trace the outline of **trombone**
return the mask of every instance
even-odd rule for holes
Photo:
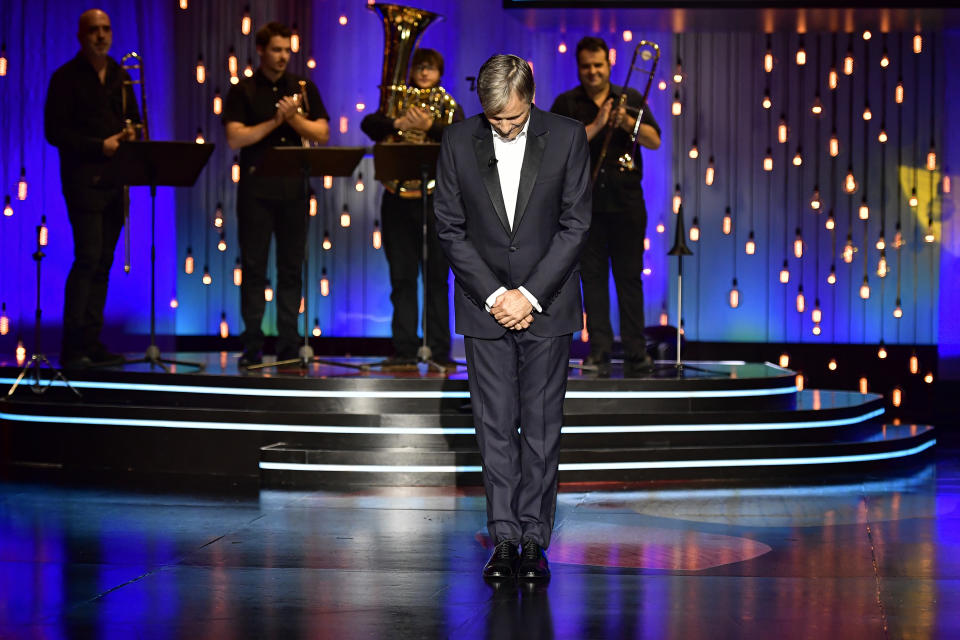
[[[647,105],[647,101],[660,56],[659,46],[654,42],[646,40],[640,40],[634,50],[625,81],[618,101],[611,111],[611,117],[608,121],[602,147],[591,177],[591,186],[595,185],[608,151],[614,130],[613,114],[626,105],[627,93],[633,70],[647,74],[646,84],[642,96],[641,104],[637,112],[635,125],[631,134],[632,149],[618,158],[618,162],[622,169],[633,170],[636,166],[634,162],[637,152],[637,140],[642,117]],[[649,68],[637,66],[637,56]],[[630,112],[635,110],[631,107],[626,107]]]
[[[123,87],[121,96],[122,114],[125,119],[125,128],[133,130],[135,140],[149,140],[147,115],[146,86],[142,58],[137,52],[133,51],[123,56],[120,62],[122,69],[128,72],[128,77],[123,80]],[[131,269],[129,212],[130,204],[128,185],[124,185],[122,189],[123,224],[125,229],[124,254],[124,272],[129,273]],[[136,123],[128,116],[129,99],[135,100],[132,85],[140,84],[141,109],[140,123]],[[137,75],[136,79],[130,78],[129,73],[133,69]]]

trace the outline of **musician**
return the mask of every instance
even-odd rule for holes
[[[573,118],[583,123],[590,143],[591,163],[595,167],[602,148],[606,127],[612,116],[615,127],[607,154],[593,190],[593,216],[588,241],[581,259],[584,299],[591,352],[586,363],[597,367],[600,375],[609,375],[613,335],[609,311],[609,273],[611,262],[620,311],[620,330],[624,351],[624,377],[634,377],[652,369],[652,361],[646,350],[642,279],[643,247],[647,218],[642,189],[642,162],[638,151],[633,171],[624,169],[617,163],[620,156],[631,151],[631,137],[643,99],[640,93],[627,87],[627,107],[615,111],[613,107],[624,88],[610,83],[609,49],[603,39],[587,36],[580,40],[576,50],[580,85],[558,96],[551,108],[552,112]],[[637,136],[638,145],[655,150],[660,146],[660,128],[649,109],[644,108]]]
[[[417,364],[418,326],[417,278],[420,269],[422,245],[422,202],[420,197],[410,198],[385,190],[381,206],[382,238],[389,269],[391,286],[393,356],[384,361],[382,368],[389,370],[415,369]],[[456,368],[450,356],[450,345],[448,276],[449,264],[437,241],[432,194],[428,199],[428,267],[425,276],[427,287],[426,312],[427,338],[433,361],[446,368]],[[362,129],[375,143],[387,140],[400,131],[434,142],[440,143],[445,125],[419,106],[411,106],[400,117],[392,118],[379,111],[366,115],[361,124]],[[413,53],[409,83],[420,89],[439,87],[445,64],[440,53],[432,49],[420,48]],[[464,120],[463,109],[456,105],[453,122]]]
[[[77,55],[55,71],[49,83],[44,112],[45,137],[59,152],[62,189],[72,230],[74,249],[74,260],[65,285],[62,342],[59,362],[65,368],[83,368],[92,365],[122,364],[124,356],[110,352],[100,340],[110,269],[123,222],[122,186],[108,179],[106,169],[122,141],[134,139],[134,130],[125,124],[127,120],[139,123],[140,117],[132,91],[125,83],[130,77],[108,53],[113,42],[109,15],[99,9],[91,9],[80,15],[77,35],[81,48]],[[127,92],[125,114],[123,92]]]
[[[314,83],[289,72],[291,30],[280,23],[270,22],[257,31],[255,42],[261,64],[251,78],[243,78],[229,91],[222,111],[228,145],[233,149],[240,149],[240,178],[237,201],[238,233],[243,273],[241,288],[241,313],[244,323],[242,338],[244,351],[238,364],[242,367],[261,363],[264,334],[261,326],[265,308],[264,292],[271,234],[276,237],[277,288],[276,293],[278,337],[276,351],[278,361],[296,359],[301,342],[297,325],[301,295],[302,272],[307,224],[307,198],[301,177],[270,178],[257,175],[257,166],[267,150],[275,146],[300,146],[306,141],[324,144],[329,140],[329,117]],[[300,80],[306,81],[302,91]]]

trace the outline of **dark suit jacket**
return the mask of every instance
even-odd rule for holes
[[[502,285],[511,290],[523,285],[538,301],[544,312],[535,312],[529,331],[544,338],[569,334],[582,329],[582,308],[578,259],[588,234],[591,217],[590,162],[585,129],[579,122],[532,107],[512,231],[507,218],[496,164],[491,127],[482,114],[446,127],[439,160],[435,212],[439,239],[455,275],[456,333],[487,340],[502,336],[506,330],[485,310],[485,299]]]

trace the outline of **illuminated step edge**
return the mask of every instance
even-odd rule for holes
[[[411,399],[469,399],[469,391],[402,391],[396,390],[370,391],[287,389],[242,388],[193,385],[172,385],[139,383],[89,381],[74,381],[69,385],[77,389],[89,389],[131,391],[272,397],[320,398]],[[773,388],[675,391],[567,391],[565,398],[570,399],[644,399],[667,398],[710,398],[768,396],[795,393],[799,390],[794,385]],[[66,387],[64,381],[56,380],[51,382],[44,379],[40,386]],[[15,378],[0,378],[0,385],[15,383]],[[30,380],[24,380],[21,384],[29,384]]]
[[[918,454],[936,445],[936,440],[932,439],[908,449],[876,453],[810,457],[741,459],[692,460],[594,463],[567,463],[559,465],[559,471],[598,471],[741,467],[815,465],[879,461],[900,458]],[[263,470],[287,471],[387,473],[481,473],[481,466],[439,465],[435,466],[415,465],[358,465],[269,462],[260,461],[259,468]]]
[[[474,428],[438,427],[387,427],[283,424],[227,422],[211,422],[122,418],[36,415],[0,412],[0,420],[39,423],[189,429],[344,434],[413,435],[471,435],[475,434]],[[658,425],[565,426],[561,433],[570,434],[672,432],[751,431],[819,428],[841,426],[864,422],[884,413],[884,409],[877,409],[857,416],[826,420],[767,423]]]

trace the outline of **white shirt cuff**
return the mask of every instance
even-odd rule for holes
[[[531,294],[525,287],[521,286],[517,288],[522,294],[530,303],[537,312],[542,313],[542,309],[539,304],[537,298]]]
[[[485,302],[485,310],[489,312],[499,296],[506,292],[507,290],[505,287],[501,286],[488,297]]]

